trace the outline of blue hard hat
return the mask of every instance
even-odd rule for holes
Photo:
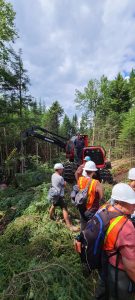
[[[84,159],[84,161],[90,161],[91,160],[90,156],[85,156]]]

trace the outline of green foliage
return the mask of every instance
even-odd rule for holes
[[[108,201],[111,197],[112,186],[111,186],[108,184],[104,184],[104,197],[105,201]]]
[[[22,117],[23,109],[29,105],[30,105],[32,101],[31,97],[26,94],[28,90],[28,85],[29,87],[30,82],[29,78],[27,74],[27,70],[25,70],[22,59],[22,50],[20,49],[17,55],[11,47],[10,51],[10,55],[9,55],[7,60],[4,62],[0,75],[2,83],[2,90],[4,91],[3,100],[6,100],[5,101],[7,105],[7,113],[13,114],[13,112]]]
[[[58,134],[60,122],[60,120],[64,112],[63,108],[60,105],[58,101],[55,101],[51,106],[48,111],[47,114],[46,122],[45,127],[49,130],[53,131],[53,132]]]
[[[92,124],[90,120],[89,115],[87,113],[83,113],[81,117],[80,126],[80,133],[83,134],[89,134],[91,135]]]
[[[76,99],[75,101],[78,107],[82,109],[83,113],[80,125],[83,132],[87,131],[88,135],[90,131],[90,126],[93,130],[93,142],[97,145],[101,144],[108,150],[112,158],[120,158],[128,153],[131,155],[131,147],[126,147],[125,149],[125,144],[129,145],[129,142],[133,149],[135,143],[134,130],[133,128],[134,118],[135,88],[135,72],[133,69],[129,75],[129,80],[126,79],[119,73],[116,78],[112,80],[108,80],[106,76],[102,76],[100,80],[93,80],[91,79],[88,83],[87,87],[85,87],[83,92],[76,91]],[[132,154],[134,157],[134,152],[132,149]],[[130,141],[132,135],[132,144]]]
[[[23,202],[27,192],[31,198],[31,202],[23,209],[21,214],[10,223],[4,233],[0,238],[1,255],[0,258],[0,293],[2,299],[44,299],[44,297],[49,300],[57,299],[62,300],[70,299],[79,300],[83,299],[90,300],[94,291],[93,283],[93,279],[83,277],[79,257],[73,250],[73,237],[69,230],[62,223],[49,220],[48,211],[47,188],[46,184],[43,184],[36,188],[28,190],[22,193],[18,190],[9,190],[3,191],[3,196],[8,197],[12,203],[12,198],[14,199],[14,203],[19,204],[19,200]]]
[[[52,173],[51,170],[46,169],[42,168],[38,168],[38,170],[36,171],[28,171],[25,173],[24,174],[18,173],[15,176],[15,181],[18,186],[23,190],[31,186],[36,186],[40,184],[44,181],[44,182],[48,182],[50,181],[51,173]]]
[[[77,104],[77,106],[83,108],[88,114],[88,112],[92,114],[92,113],[96,114],[96,111],[98,106],[100,102],[99,87],[100,89],[99,82],[99,81],[95,79],[96,80],[90,80],[88,83],[87,87],[84,88],[84,93],[83,93],[78,90],[76,90],[76,97],[75,101]]]
[[[7,42],[14,41],[14,40],[16,36],[16,32],[14,24],[15,14],[15,13],[11,4],[8,2],[4,0],[0,0],[0,60],[1,58],[3,59],[7,57],[8,52],[7,47],[5,43]]]
[[[63,121],[60,128],[60,133],[62,136],[67,138],[67,139],[71,137],[72,131],[72,125],[70,120],[66,114],[65,115]]]
[[[72,126],[71,134],[72,136],[76,135],[79,129],[78,118],[76,113],[75,115],[73,115],[71,122],[71,128]]]
[[[135,142],[135,109],[134,107],[125,115],[125,119],[124,117],[122,124],[122,128],[120,136],[120,140],[126,143],[130,143]]]
[[[9,41],[13,40],[16,34],[15,28],[14,25],[15,12],[13,10],[12,5],[4,0],[0,0],[0,41]]]

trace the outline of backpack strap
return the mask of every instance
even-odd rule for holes
[[[97,181],[94,179],[92,179],[89,186],[88,186],[87,201],[86,206],[88,210],[91,209],[95,200],[95,196],[96,186]]]

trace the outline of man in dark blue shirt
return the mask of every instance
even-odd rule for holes
[[[78,135],[74,142],[76,152],[77,158],[79,165],[81,163],[82,157],[83,148],[85,147],[85,144],[83,139],[80,135],[79,133]]]

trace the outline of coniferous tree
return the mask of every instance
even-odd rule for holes
[[[65,114],[63,121],[60,128],[60,133],[63,137],[70,138],[72,134],[72,125],[70,120],[68,116]]]
[[[63,108],[60,105],[58,101],[57,101],[53,102],[53,103],[49,109],[47,113],[47,117],[46,119],[45,126],[50,130],[56,133],[60,132],[59,131],[60,121],[62,116],[64,112]]]

